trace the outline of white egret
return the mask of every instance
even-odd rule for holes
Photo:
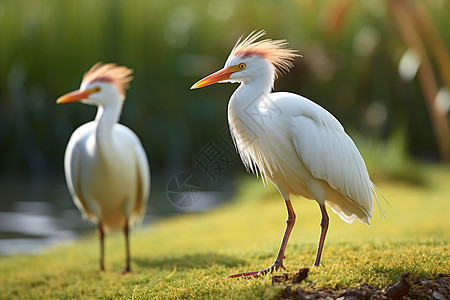
[[[285,40],[256,40],[264,35],[265,31],[253,32],[243,40],[239,39],[229,55],[224,68],[202,79],[193,85],[191,89],[200,88],[214,83],[237,82],[241,84],[233,94],[228,105],[228,122],[236,147],[247,170],[260,175],[264,181],[270,180],[278,189],[285,201],[288,214],[286,227],[278,254],[273,264],[265,270],[235,274],[228,277],[253,276],[260,272],[266,273],[280,268],[285,269],[283,263],[285,249],[296,218],[290,199],[291,195],[314,199],[318,202],[322,216],[320,237],[314,265],[319,266],[329,220],[326,209],[325,203],[346,222],[351,223],[355,218],[368,225],[373,207],[373,194],[377,200],[376,189],[370,180],[364,161],[353,141],[345,132],[338,120],[325,109],[304,97],[292,93],[284,92],[271,93],[275,79],[281,72],[286,72],[293,66],[292,61],[297,55],[294,50],[287,49]]]
[[[67,94],[58,98],[57,103],[79,102],[99,106],[95,120],[85,124],[76,129],[72,135],[67,146],[64,163],[67,185],[75,204],[85,217],[97,223],[99,232],[100,244],[100,271],[104,271],[104,232],[122,229],[125,235],[126,251],[126,261],[123,273],[130,272],[129,227],[142,217],[145,212],[150,186],[150,172],[147,157],[142,145],[135,133],[128,128],[118,123],[125,97],[125,91],[129,86],[129,82],[133,79],[131,75],[133,71],[126,67],[113,64],[105,64],[97,63],[84,75],[80,89]]]

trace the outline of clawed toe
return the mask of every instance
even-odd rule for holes
[[[281,269],[285,270],[285,268],[283,264],[275,264],[274,262],[274,264],[267,268],[262,270],[247,272],[239,273],[227,276],[225,279],[232,278],[237,278],[241,277],[246,278],[257,278],[261,275],[264,275],[268,273],[273,273],[274,269],[275,271],[277,270],[281,268]]]

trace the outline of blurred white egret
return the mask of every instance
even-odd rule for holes
[[[119,119],[125,97],[125,92],[132,78],[132,69],[110,63],[106,64],[97,63],[84,75],[80,89],[67,94],[58,99],[57,103],[79,102],[99,106],[95,121],[84,124],[74,131],[69,141],[65,154],[65,170],[67,185],[75,203],[84,216],[90,219],[98,224],[100,243],[100,271],[104,271],[104,231],[112,231],[123,229],[126,243],[126,261],[123,273],[130,272],[129,227],[144,214],[148,197],[150,185],[150,174],[147,157],[139,139],[129,128],[117,123]]]
[[[267,40],[255,41],[266,33],[261,31],[252,33],[244,40],[239,39],[228,58],[223,69],[216,72],[195,83],[190,89],[200,88],[218,82],[240,82],[239,86],[230,99],[228,107],[228,121],[235,144],[243,162],[248,170],[261,175],[264,180],[269,180],[275,184],[285,201],[288,213],[287,224],[278,254],[272,266],[264,270],[236,274],[228,277],[253,276],[260,272],[266,273],[284,267],[283,262],[285,249],[296,218],[290,199],[291,195],[297,195],[316,200],[319,204],[322,216],[320,237],[314,266],[319,266],[324,242],[329,222],[325,203],[346,222],[351,223],[355,218],[368,225],[376,189],[370,180],[365,164],[357,148],[336,118],[322,107],[303,97],[292,93],[283,92],[271,93],[274,81],[279,74],[288,71],[293,65],[291,61],[296,57],[295,51],[286,48],[287,42],[283,40]]]

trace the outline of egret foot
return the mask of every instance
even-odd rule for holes
[[[123,275],[131,273],[131,270],[129,266],[126,266],[121,272],[122,276]]]
[[[296,216],[291,203],[290,199],[285,199],[288,214],[288,218],[286,220],[286,228],[282,240],[278,254],[274,263],[268,268],[262,270],[249,272],[240,273],[227,276],[226,279],[231,278],[243,277],[246,278],[258,277],[259,274],[263,275],[269,272],[271,273],[275,270],[281,269],[286,270],[283,264],[283,260],[286,258],[284,254],[289,237],[296,220]]]
[[[245,278],[256,278],[260,276],[258,275],[264,275],[268,273],[273,273],[274,269],[276,271],[279,269],[287,270],[284,266],[282,261],[280,262],[275,261],[270,267],[269,267],[265,269],[256,271],[247,272],[239,273],[227,276],[225,279],[232,278],[244,277]]]

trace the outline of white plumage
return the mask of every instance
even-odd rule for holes
[[[285,48],[286,42],[267,40],[255,41],[266,33],[262,31],[250,34],[244,41],[238,41],[227,60],[223,69],[197,82],[192,88],[197,88],[218,82],[240,82],[239,86],[230,99],[228,107],[228,122],[237,149],[245,166],[253,173],[260,173],[264,181],[269,180],[275,184],[286,202],[288,213],[287,226],[277,258],[272,266],[265,270],[235,274],[230,277],[245,276],[252,276],[260,272],[265,272],[284,267],[283,262],[286,244],[295,221],[295,216],[290,199],[291,195],[314,199],[319,203],[322,214],[321,231],[315,265],[319,264],[328,224],[328,217],[325,207],[325,203],[346,222],[351,223],[355,218],[368,225],[373,207],[373,197],[375,188],[370,180],[364,161],[355,145],[336,118],[322,107],[304,97],[291,93],[284,92],[270,93],[276,76],[292,67],[291,60],[297,56],[294,51]]]
[[[112,64],[96,64],[85,74],[80,89],[59,98],[57,103],[64,103],[77,101],[98,106],[98,110],[95,121],[84,124],[74,131],[67,145],[64,164],[67,184],[75,204],[84,216],[98,224],[101,244],[100,271],[104,271],[104,251],[103,242],[104,230],[112,232],[123,228],[126,239],[126,263],[124,272],[130,272],[128,230],[145,212],[150,186],[150,173],[146,154],[138,137],[128,128],[118,123],[125,95],[125,89],[132,78],[130,69]]]
[[[149,190],[149,175],[147,158],[138,137],[128,128],[120,124],[115,124],[110,133],[112,138],[103,144],[95,137],[102,134],[99,129],[98,123],[94,121],[85,124],[78,128],[72,135],[67,146],[65,158],[66,182],[76,205],[85,216],[96,223],[100,222],[106,231],[115,231],[124,228],[126,223],[133,224],[145,211]]]
[[[230,106],[229,121],[232,133],[239,152],[244,163],[250,171],[256,172],[255,166],[257,166],[263,177],[268,179],[276,185],[285,199],[292,195],[299,195],[310,199],[314,199],[321,204],[327,203],[345,222],[352,222],[355,217],[362,222],[369,224],[370,213],[373,209],[371,183],[363,160],[355,145],[336,118],[320,106],[305,98],[291,93],[270,93],[267,98],[255,100],[255,104],[265,102],[267,106],[262,108],[254,107],[259,112],[248,119],[249,105],[245,111],[234,107],[233,97]],[[270,117],[266,111],[272,111]]]

